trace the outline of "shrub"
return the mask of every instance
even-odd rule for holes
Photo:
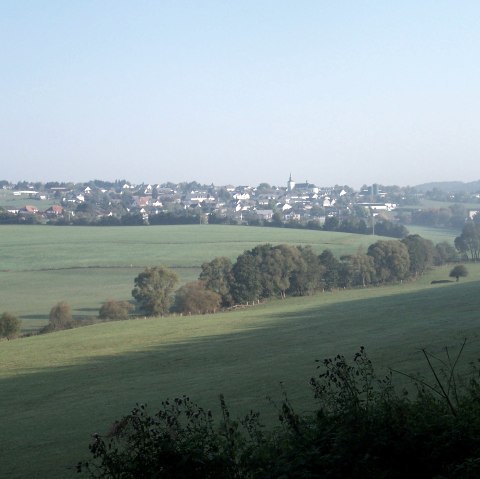
[[[100,307],[99,313],[99,318],[103,320],[124,320],[128,319],[129,315],[134,308],[132,304],[122,301],[109,300]]]
[[[19,319],[14,315],[5,311],[0,318],[0,336],[8,339],[9,340],[14,338],[18,336],[21,328],[21,323]]]
[[[220,400],[222,415],[218,421],[214,421],[212,414],[185,397],[164,401],[156,414],[150,415],[143,404],[115,424],[107,436],[95,435],[90,448],[93,458],[92,463],[80,463],[77,468],[93,478],[142,477],[173,478],[232,478],[241,479],[289,477],[293,478],[320,477],[327,479],[401,478],[415,476],[425,478],[444,477],[455,478],[480,477],[480,384],[477,371],[464,391],[460,392],[452,378],[458,359],[445,362],[453,365],[446,375],[446,384],[440,382],[440,374],[435,375],[437,382],[433,385],[417,379],[418,395],[412,399],[404,393],[398,394],[392,385],[391,376],[378,377],[371,362],[362,347],[351,362],[341,355],[320,362],[318,375],[310,381],[318,405],[312,415],[297,414],[286,396],[278,409],[279,427],[266,433],[259,421],[259,414],[251,412],[241,421],[232,420],[222,396]],[[428,363],[431,358],[425,353]]]
[[[175,294],[174,311],[182,313],[203,314],[217,311],[221,303],[221,298],[220,294],[205,288],[204,282],[200,281],[195,281],[186,284],[179,288]]]
[[[61,301],[54,306],[51,310],[49,316],[49,321],[48,330],[55,331],[73,328],[75,323],[72,314],[71,306],[65,301]]]

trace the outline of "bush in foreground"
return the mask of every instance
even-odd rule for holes
[[[259,478],[295,478],[318,477],[329,479],[400,478],[406,477],[439,478],[480,478],[480,385],[477,372],[461,395],[454,385],[453,375],[447,372],[445,384],[439,380],[433,385],[418,380],[418,393],[414,399],[396,392],[389,376],[378,378],[365,352],[362,348],[350,364],[343,356],[326,359],[320,364],[320,373],[310,381],[318,406],[312,415],[297,414],[286,397],[278,409],[280,427],[266,432],[254,411],[239,421],[232,420],[225,402],[221,396],[222,417],[215,421],[210,411],[205,410],[186,397],[163,402],[160,411],[151,416],[144,405],[138,405],[131,413],[115,423],[110,433],[104,437],[95,435],[91,446],[92,462],[79,464],[77,469],[92,478]]]

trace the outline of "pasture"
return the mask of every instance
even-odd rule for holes
[[[63,299],[71,304],[77,318],[96,315],[102,303],[109,299],[130,300],[134,278],[147,266],[163,264],[175,269],[183,282],[197,280],[201,264],[218,256],[227,256],[233,260],[244,251],[262,243],[304,245],[311,245],[318,254],[328,247],[337,255],[367,250],[369,244],[380,238],[371,236],[279,228],[209,225],[126,227],[66,227],[15,225],[0,226],[0,311],[9,311],[21,317],[25,331],[33,331],[46,322],[51,307]]]
[[[480,309],[480,265],[471,265],[469,277],[459,283],[431,285],[430,280],[448,278],[449,267],[437,269],[417,281],[384,287],[322,293],[312,297],[278,300],[234,312],[203,316],[173,317],[98,324],[78,329],[0,343],[0,405],[3,414],[0,441],[2,448],[1,478],[39,477],[60,478],[76,477],[74,466],[78,460],[88,458],[87,446],[93,433],[106,434],[114,420],[125,414],[138,402],[147,402],[152,411],[166,398],[186,394],[204,406],[218,412],[218,393],[224,393],[234,416],[252,409],[260,410],[266,423],[271,424],[276,409],[265,399],[268,394],[277,402],[281,397],[280,381],[298,411],[310,411],[314,405],[307,381],[315,372],[315,360],[341,353],[351,357],[363,345],[375,363],[383,369],[390,367],[409,373],[427,372],[419,349],[425,347],[440,356],[443,347],[457,348],[465,337],[469,338],[463,361],[477,358],[480,347],[480,328],[478,313]]]

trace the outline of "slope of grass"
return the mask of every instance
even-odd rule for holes
[[[93,432],[106,433],[114,420],[129,411],[137,401],[146,402],[154,409],[164,398],[187,394],[206,407],[216,408],[218,394],[223,392],[233,411],[240,413],[252,408],[262,410],[267,422],[276,414],[264,396],[281,397],[280,380],[299,411],[313,408],[307,380],[315,373],[314,359],[341,353],[352,354],[363,344],[375,363],[409,372],[425,371],[419,350],[424,346],[438,354],[443,346],[456,348],[465,336],[469,338],[465,360],[474,359],[479,350],[480,265],[473,265],[466,282],[431,285],[430,280],[448,278],[448,268],[436,270],[417,282],[387,287],[325,293],[312,297],[276,301],[235,312],[212,315],[139,320],[103,324],[42,336],[0,343],[0,404],[3,414],[0,438],[3,453],[1,477],[15,478],[34,477],[64,478],[75,477],[73,465],[79,460],[88,456],[87,445]]]

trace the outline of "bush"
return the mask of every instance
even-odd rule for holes
[[[5,311],[0,318],[0,336],[8,339],[9,340],[14,338],[18,336],[21,328],[21,323],[19,319],[14,315]]]
[[[68,329],[73,328],[75,323],[72,314],[71,306],[65,301],[61,301],[54,306],[51,310],[49,316],[49,324],[47,327],[47,331],[56,331]]]
[[[310,381],[318,405],[312,415],[298,415],[286,397],[278,409],[280,427],[268,432],[263,429],[257,413],[250,412],[242,421],[232,420],[222,396],[220,400],[222,414],[220,420],[214,421],[212,414],[185,397],[164,401],[156,414],[150,416],[145,405],[138,405],[131,413],[115,423],[107,436],[95,435],[90,450],[93,457],[92,463],[79,463],[78,468],[92,478],[219,478],[254,479],[321,477],[327,479],[401,478],[405,477],[440,478],[467,478],[480,477],[480,384],[477,370],[463,393],[456,388],[451,376],[459,357],[453,362],[452,371],[447,372],[448,389],[439,381],[431,385],[417,379],[418,395],[412,400],[404,393],[398,394],[392,385],[391,376],[378,377],[363,348],[349,361],[341,355],[320,362],[320,373]]]
[[[99,318],[103,320],[125,320],[129,318],[129,314],[133,311],[134,307],[129,302],[109,300],[102,305],[99,311]]]
[[[177,290],[175,294],[174,311],[181,313],[202,314],[213,312],[219,309],[221,302],[221,298],[220,294],[205,288],[204,282],[200,281],[194,281],[184,285]]]

